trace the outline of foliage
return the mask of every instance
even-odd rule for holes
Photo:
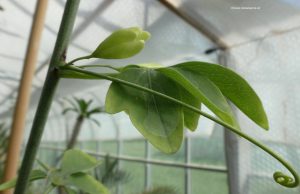
[[[172,97],[198,108],[201,102],[214,112],[221,119],[228,124],[234,127],[238,126],[231,109],[226,100],[225,96],[232,100],[233,103],[238,104],[241,110],[242,110],[257,123],[267,128],[268,124],[264,110],[258,97],[248,84],[241,77],[229,70],[217,65],[200,62],[187,62],[189,63],[180,64],[165,68],[152,68],[136,66],[131,66],[123,68],[115,77],[133,83],[140,85]],[[137,129],[157,148],[167,153],[172,153],[177,151],[181,145],[184,125],[191,130],[195,130],[199,118],[198,114],[192,112],[166,99],[114,82],[110,87],[106,99],[106,110],[109,114],[124,111],[129,115],[132,122]],[[238,95],[231,95],[232,88],[240,86],[242,92]],[[203,75],[203,72],[212,72],[216,75],[208,76]],[[211,79],[218,75],[218,79]],[[242,98],[247,95],[249,98]],[[252,104],[250,109],[248,104]],[[223,80],[221,84],[219,80]]]
[[[96,106],[98,107],[91,107],[93,100],[86,100],[81,98],[79,99],[75,97],[74,96],[72,101],[72,99],[65,99],[70,105],[71,106],[65,109],[64,109],[62,113],[65,114],[69,112],[74,112],[78,114],[78,115],[88,119],[92,121],[99,126],[100,126],[100,123],[95,119],[91,117],[92,115],[102,113],[104,112],[104,108],[102,107]]]
[[[95,178],[101,182],[106,186],[108,187],[112,187],[120,183],[126,183],[129,179],[129,174],[126,172],[118,168],[118,164],[119,160],[117,159],[113,159],[108,155],[106,155],[104,161],[102,165],[97,168],[95,168],[94,174]]]
[[[36,169],[31,172],[29,180],[31,182],[38,180],[43,179],[47,180],[46,188],[44,194],[50,193],[54,188],[59,187],[63,187],[68,194],[72,194],[77,192],[79,190],[87,193],[88,194],[108,194],[109,192],[107,188],[101,183],[92,177],[88,172],[98,166],[101,163],[93,157],[79,150],[72,149],[65,152],[63,156],[62,161],[60,168],[51,168],[42,162],[38,160],[38,163],[42,166],[43,170]],[[7,182],[0,185],[0,191],[15,187],[16,182],[16,178],[12,180]]]
[[[268,120],[261,102],[258,96],[248,83],[243,78],[233,71],[216,64],[212,64],[198,61],[194,61],[178,64],[168,67],[164,67],[154,64],[130,65],[118,68],[109,65],[77,66],[73,66],[74,62],[88,58],[80,57],[68,63],[64,66],[60,67],[59,75],[63,78],[90,79],[104,79],[112,81],[106,97],[106,112],[114,114],[123,111],[128,114],[133,124],[141,133],[146,138],[157,148],[166,153],[173,153],[177,151],[182,143],[184,126],[193,131],[194,131],[198,125],[199,114],[221,125],[258,146],[282,163],[294,176],[295,180],[280,172],[275,172],[273,175],[275,181],[280,184],[287,187],[296,187],[299,183],[299,178],[297,174],[289,164],[267,147],[242,132],[227,102],[228,99],[247,116],[258,125],[265,129],[269,128]],[[118,72],[111,74],[103,74],[86,70],[87,67],[109,67]],[[218,118],[216,118],[200,110],[201,103],[209,108]],[[96,58],[101,58],[101,55],[90,55]],[[116,48],[115,53],[121,52]],[[113,41],[117,47],[118,43]]]

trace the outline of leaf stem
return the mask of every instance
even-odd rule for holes
[[[120,72],[120,69],[112,66],[110,65],[100,64],[97,64],[93,65],[86,65],[76,66],[81,68],[94,67],[103,67],[112,69],[116,71]]]
[[[44,170],[49,171],[51,168],[46,164],[37,158],[36,160],[37,162]]]
[[[14,194],[24,194],[26,190],[27,183],[29,179],[30,173],[34,163],[38,149],[47,119],[57,85],[58,85],[59,79],[57,69],[60,65],[64,63],[65,53],[73,27],[80,0],[68,0],[65,5],[65,9],[60,27],[54,49],[49,68],[47,74],[46,80],[43,87],[41,96],[39,101],[37,110],[35,115],[28,142],[25,151],[24,157],[21,166]]]
[[[277,171],[273,175],[274,180],[279,184],[283,186],[291,188],[299,186],[299,177],[297,173],[290,164],[277,154],[269,148],[241,131],[226,123],[192,106],[174,98],[164,94],[136,84],[120,79],[106,75],[92,72],[72,66],[68,66],[66,67],[60,67],[60,70],[66,69],[85,74],[90,75],[122,84],[138,89],[169,100],[184,107],[209,119],[221,125],[230,130],[234,133],[242,137],[260,148],[280,162],[281,164],[287,168],[294,177],[294,179],[282,173]]]
[[[45,192],[44,193],[44,194],[48,194],[55,188],[51,183],[47,188]]]
[[[77,58],[76,58],[65,64],[68,65],[72,65],[76,62],[82,60],[88,59],[92,58],[92,55],[88,55],[86,56],[81,57]]]

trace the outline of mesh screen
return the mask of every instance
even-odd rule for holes
[[[300,39],[300,35],[299,30],[287,33],[270,37],[231,49],[230,66],[248,80],[263,101],[270,123],[270,128],[269,132],[264,131],[257,126],[251,121],[245,117],[242,113],[238,112],[239,121],[244,131],[251,135],[278,152],[294,166],[299,173],[300,170],[299,155],[300,151],[299,147],[300,145],[299,141],[300,135],[299,131],[300,117],[300,105],[299,101],[300,87],[300,68],[299,64],[300,60],[300,56],[298,52],[300,48],[298,43]],[[237,170],[239,175],[240,182],[239,187],[240,193],[247,194],[286,193],[299,193],[299,188],[295,189],[286,189],[275,183],[272,179],[272,173],[278,170],[287,171],[277,161],[256,147],[247,142],[239,138],[239,165]]]

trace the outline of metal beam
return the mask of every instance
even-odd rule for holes
[[[198,31],[204,35],[219,47],[219,49],[224,50],[228,48],[227,44],[220,39],[219,36],[212,32],[213,31],[208,30],[207,26],[209,25],[209,22],[208,22],[202,17],[198,15],[197,18],[197,20],[193,18],[187,13],[175,5],[175,3],[170,1],[171,0],[157,0],[163,5],[170,11],[179,17],[187,23],[193,27]]]
[[[120,156],[109,154],[109,157],[115,159],[126,161],[141,163],[148,164],[164,166],[180,168],[184,168],[200,170],[212,172],[225,173],[227,173],[227,169],[223,167],[219,166],[209,165],[205,165],[187,164],[175,162],[170,162],[159,160],[149,160],[142,158],[136,157],[124,156],[120,155]],[[82,151],[94,156],[99,157],[106,157],[108,153],[100,153],[87,150],[82,150]],[[43,149],[62,151],[66,150],[64,148],[48,146],[41,145],[40,148]]]

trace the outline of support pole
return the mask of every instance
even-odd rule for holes
[[[5,167],[4,177],[4,181],[7,181],[15,177],[18,168],[20,151],[21,146],[22,142],[26,118],[26,114],[28,110],[31,89],[38,53],[42,32],[44,26],[44,22],[47,8],[48,0],[38,0],[36,6],[28,45],[21,78],[18,93],[14,114],[11,132],[10,135],[8,149],[7,157]],[[2,194],[11,194],[13,190],[2,191]]]
[[[59,30],[47,74],[42,91],[41,95],[33,122],[31,130],[29,139],[27,143],[24,155],[16,185],[14,194],[23,194],[25,193],[31,170],[33,167],[35,161],[39,146],[44,130],[51,106],[59,80],[58,71],[58,66],[65,64],[66,52],[67,47],[69,43],[70,38],[75,21],[76,15],[79,5],[80,0],[67,0]]]

